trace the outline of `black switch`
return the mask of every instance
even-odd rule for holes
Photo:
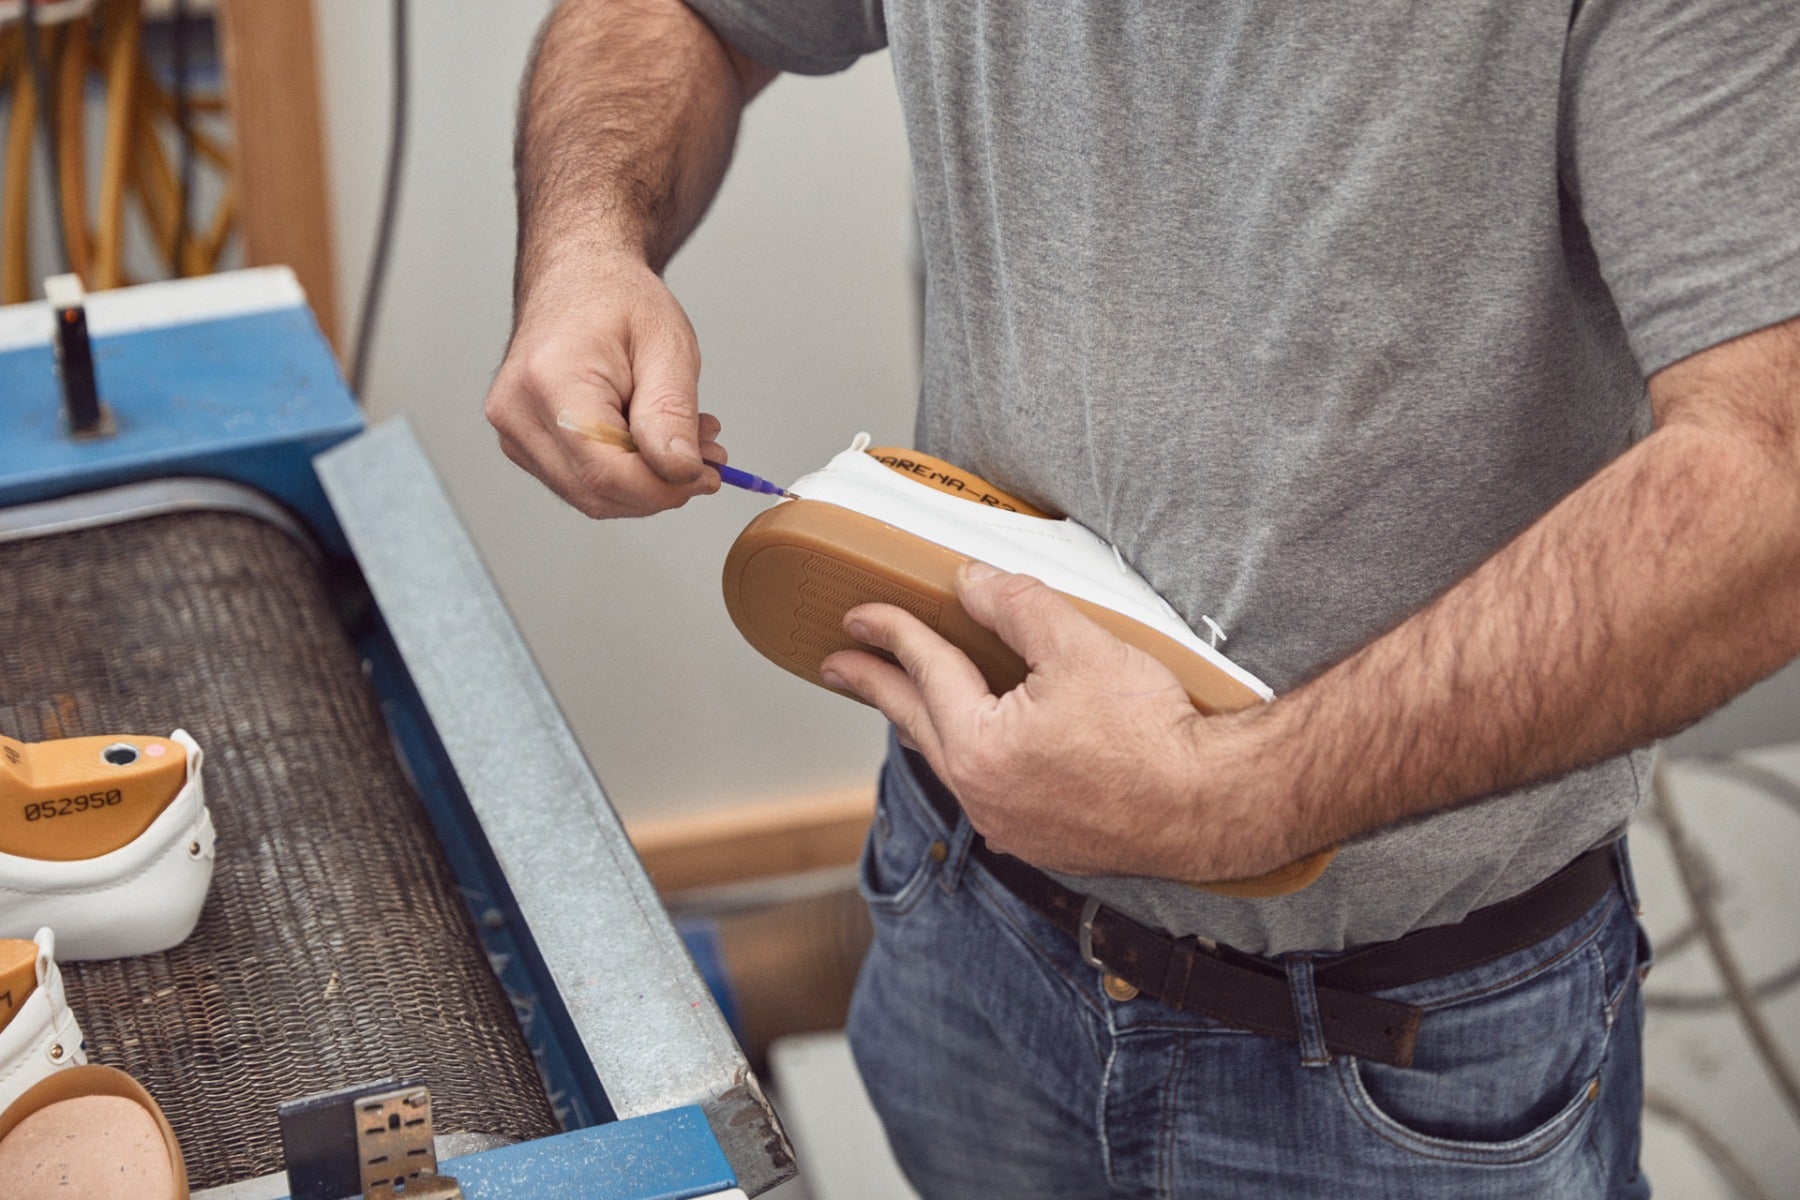
[[[63,394],[64,412],[72,435],[78,438],[102,437],[114,432],[113,424],[98,395],[94,363],[84,304],[84,292],[79,276],[70,274],[51,277],[45,281],[45,292],[53,310],[55,322],[55,349],[57,368]]]

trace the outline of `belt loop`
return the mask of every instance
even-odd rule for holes
[[[1625,897],[1634,915],[1642,916],[1643,910],[1641,899],[1630,862],[1628,838],[1623,835],[1612,844],[1616,871]]]
[[[1284,959],[1299,1037],[1302,1065],[1308,1067],[1321,1067],[1330,1063],[1330,1053],[1325,1043],[1314,984],[1312,959],[1309,955],[1297,954]]]
[[[966,865],[976,833],[967,815],[959,812],[956,826],[951,834],[945,858],[938,874],[938,884],[946,894],[954,895]]]

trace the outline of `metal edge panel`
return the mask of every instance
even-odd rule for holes
[[[286,508],[260,491],[243,484],[213,478],[180,476],[121,485],[8,507],[0,507],[0,542],[43,537],[129,521],[183,512],[206,511],[228,512],[254,517],[276,527],[295,539],[316,562],[323,562],[323,553],[317,541]]]
[[[421,447],[404,420],[394,420],[320,455],[316,468],[366,579],[579,1038],[620,1118],[699,1104],[747,1193],[754,1196],[795,1173],[791,1147],[774,1112],[661,904],[615,812],[589,766]]]

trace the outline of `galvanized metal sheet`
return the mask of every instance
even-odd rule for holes
[[[756,1195],[793,1174],[792,1147],[670,921],[601,785],[593,773],[409,426],[398,419],[335,448],[316,461],[325,489],[587,1054],[620,1118],[699,1104],[746,1192]]]

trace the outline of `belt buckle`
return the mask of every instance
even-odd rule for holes
[[[1079,921],[1078,932],[1078,947],[1080,955],[1084,962],[1098,971],[1104,972],[1108,970],[1107,966],[1094,955],[1092,944],[1092,933],[1093,923],[1102,904],[1096,897],[1090,896],[1085,898]]]
[[[1101,902],[1092,896],[1085,898],[1078,926],[1078,948],[1082,959],[1100,974],[1102,988],[1108,998],[1118,1003],[1126,1003],[1136,998],[1140,993],[1140,987],[1112,970],[1094,954],[1092,942],[1093,923],[1101,906]]]
[[[1078,927],[1078,947],[1081,959],[1088,965],[1102,972],[1109,970],[1106,964],[1095,956],[1092,945],[1092,931],[1093,923],[1102,904],[1096,897],[1088,896],[1084,900]],[[1215,939],[1196,934],[1189,937],[1199,951],[1217,956],[1218,944]]]

